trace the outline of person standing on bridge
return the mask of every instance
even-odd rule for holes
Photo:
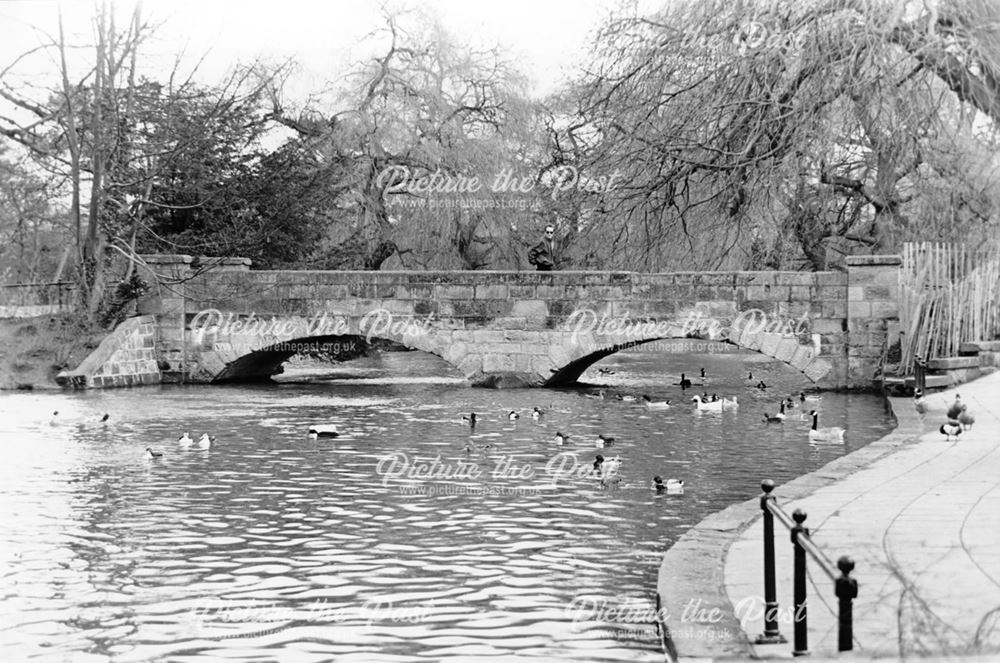
[[[543,239],[529,250],[528,258],[529,263],[536,266],[537,271],[551,271],[557,268],[559,249],[558,242],[555,237],[555,226],[551,225],[546,225]]]

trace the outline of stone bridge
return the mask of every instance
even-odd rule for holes
[[[63,376],[63,383],[99,387],[156,382],[169,379],[202,382],[263,378],[280,371],[281,364],[301,349],[352,337],[385,339],[440,356],[479,386],[556,386],[574,382],[589,365],[619,350],[659,339],[694,338],[727,342],[784,361],[823,388],[870,387],[885,355],[887,340],[898,337],[898,256],[852,257],[843,272],[717,272],[652,274],[623,272],[513,272],[251,271],[248,259],[193,259],[188,256],[148,256],[143,276],[153,287],[139,305],[140,316],[124,322],[80,368]]]

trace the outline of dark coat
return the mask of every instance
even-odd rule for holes
[[[528,257],[529,263],[536,266],[537,270],[542,271],[550,271],[556,268],[559,263],[558,255],[559,251],[558,241],[544,238],[529,250]]]

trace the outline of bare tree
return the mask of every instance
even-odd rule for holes
[[[350,165],[344,183],[349,183],[340,199],[341,222],[334,226],[329,254],[321,263],[325,266],[377,269],[394,254],[408,267],[460,267],[474,269],[511,260],[510,228],[518,209],[493,198],[492,182],[500,170],[523,166],[530,150],[542,147],[531,104],[523,97],[524,80],[497,49],[478,50],[461,44],[433,21],[421,16],[385,14],[384,27],[369,38],[380,45],[380,53],[351,72],[337,90],[335,103],[315,103],[294,114],[285,109],[277,90],[274,96],[274,117],[295,131],[306,146],[324,155],[323,159]],[[411,184],[436,176],[450,180],[478,178],[482,187],[477,192],[459,191],[443,197]]]
[[[586,161],[597,170],[621,169],[623,185],[592,206],[601,218],[590,226],[591,245],[608,245],[607,258],[615,265],[653,269],[794,266],[804,257],[811,268],[823,268],[831,242],[850,252],[893,250],[901,240],[927,235],[928,225],[936,225],[936,235],[977,240],[996,237],[993,203],[998,107],[997,7],[980,0],[901,5],[887,0],[811,0],[783,3],[675,2],[654,17],[628,17],[609,22],[599,40],[599,51],[579,97],[577,133],[589,139]],[[941,196],[949,197],[950,225],[917,217],[942,208]],[[977,169],[955,169],[961,159]]]

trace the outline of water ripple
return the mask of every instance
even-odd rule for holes
[[[0,472],[6,526],[0,537],[0,644],[14,658],[135,661],[205,658],[270,661],[287,655],[302,661],[431,661],[481,658],[559,660],[660,660],[657,633],[646,621],[615,618],[636,606],[652,612],[656,571],[663,551],[684,531],[710,512],[754,495],[759,477],[785,481],[882,435],[891,427],[880,401],[868,395],[826,394],[823,423],[849,428],[845,447],[808,445],[808,422],[793,418],[778,428],[759,422],[760,410],[775,409],[776,396],[745,391],[741,360],[713,357],[686,359],[718,376],[711,389],[741,395],[741,411],[699,416],[662,377],[686,370],[681,358],[619,355],[614,389],[673,399],[679,405],[660,413],[627,402],[586,400],[576,391],[474,391],[448,381],[373,378],[345,383],[289,384],[267,387],[182,387],[69,394],[14,394],[0,397],[6,456]],[[476,476],[410,475],[388,477],[378,469],[389,454],[403,454],[413,468],[475,466]],[[622,483],[605,491],[590,473],[596,454],[622,457]],[[756,362],[753,371],[790,394],[802,388],[801,378]],[[684,496],[656,496],[648,485],[653,474],[686,479]],[[210,450],[181,449],[176,438],[184,430],[217,436]],[[309,425],[334,422],[344,435],[333,439],[309,440]],[[553,477],[550,463],[571,458],[580,472]],[[582,597],[608,609],[574,614],[571,606]],[[431,373],[415,352],[387,363],[416,362],[418,376]],[[598,450],[593,443],[598,433],[616,437],[615,446]],[[480,415],[475,429],[460,419],[473,410]],[[570,434],[568,445],[554,445],[555,431]],[[536,405],[546,410],[538,422],[527,416]],[[506,419],[511,409],[523,414],[516,423]],[[150,460],[147,445],[164,453]]]

